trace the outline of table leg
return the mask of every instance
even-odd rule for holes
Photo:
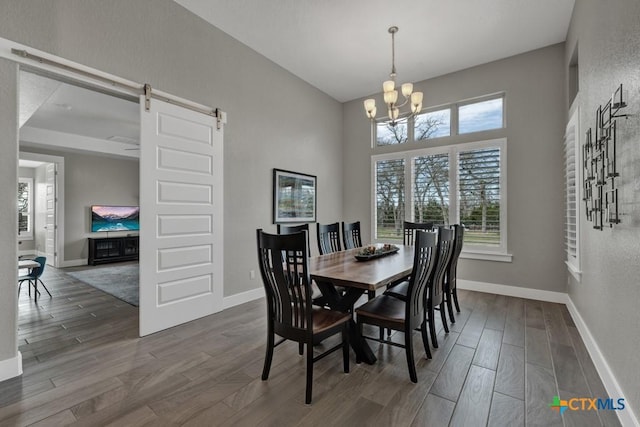
[[[331,309],[344,312],[353,313],[353,308],[355,303],[364,293],[364,289],[349,287],[342,296],[337,292],[335,287],[332,283],[324,282],[316,282],[325,300]],[[359,333],[356,322],[352,318],[349,322],[349,338],[350,344],[356,355],[357,360],[370,364],[374,364],[377,359],[366,341]]]

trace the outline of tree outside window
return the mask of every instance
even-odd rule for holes
[[[31,217],[32,191],[32,181],[28,178],[20,178],[18,184],[18,228],[18,234],[23,237],[32,233]]]

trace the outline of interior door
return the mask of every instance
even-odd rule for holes
[[[155,99],[151,100],[150,111],[144,111],[144,97],[141,98],[140,181],[140,336],[146,335],[220,311],[223,306],[223,221],[223,131],[216,129],[216,118]]]
[[[54,266],[58,266],[56,247],[57,232],[56,217],[57,191],[56,182],[57,174],[56,163],[48,163],[46,166],[45,177],[46,181],[45,190],[45,248],[47,263]]]

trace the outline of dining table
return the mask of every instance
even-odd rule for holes
[[[311,277],[316,283],[322,295],[323,302],[332,309],[344,312],[353,313],[355,304],[367,290],[371,299],[375,295],[376,291],[409,276],[413,266],[414,246],[396,245],[398,251],[381,256],[359,261],[356,256],[362,254],[363,248],[350,249],[309,258],[309,269]],[[349,340],[358,360],[370,364],[375,363],[377,359],[363,337],[358,332],[356,323],[352,317],[349,326]],[[383,244],[372,245],[381,250]]]
[[[36,268],[40,267],[40,263],[34,260],[24,259],[22,260],[18,260],[18,269],[28,269],[30,274],[34,268]],[[37,302],[37,296],[39,292],[37,288],[37,281],[35,281],[34,287],[35,291],[34,296],[35,301]],[[30,290],[29,293],[30,295]]]

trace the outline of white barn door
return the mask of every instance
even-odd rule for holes
[[[151,100],[150,111],[145,111],[144,95],[141,99],[140,180],[140,322],[140,337],[220,311],[223,306],[223,221],[223,131],[216,129],[216,118],[155,99]]]

